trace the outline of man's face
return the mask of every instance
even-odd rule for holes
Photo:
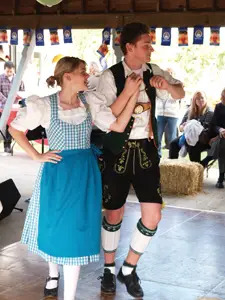
[[[6,67],[5,70],[5,75],[8,77],[12,77],[14,74],[14,68],[10,68]]]
[[[128,51],[132,56],[133,59],[138,62],[144,64],[142,63],[150,62],[151,58],[151,54],[154,50],[151,44],[151,39],[149,34],[145,34],[141,35],[137,42],[134,44],[129,44]]]

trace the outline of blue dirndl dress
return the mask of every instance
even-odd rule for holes
[[[101,177],[97,162],[95,150],[90,146],[90,136],[92,128],[92,119],[89,111],[86,120],[78,125],[70,124],[60,120],[58,117],[58,93],[50,95],[51,111],[51,117],[50,124],[47,134],[50,149],[55,150],[61,150],[62,160],[56,164],[50,163],[44,163],[41,165],[29,206],[22,236],[22,243],[28,244],[28,249],[44,258],[46,261],[58,264],[79,265],[83,265],[92,262],[98,261],[100,249],[101,211],[101,199],[102,195],[101,184]],[[82,102],[86,105],[84,94],[79,95]]]

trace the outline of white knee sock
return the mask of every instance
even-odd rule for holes
[[[52,277],[57,277],[59,276],[58,265],[53,263],[49,262],[49,276]],[[51,281],[47,282],[46,287],[48,289],[53,289],[57,287],[58,283],[58,281],[54,280],[49,280]]]
[[[77,284],[79,276],[80,270],[80,266],[66,265],[63,266],[64,276],[64,300],[73,300],[75,299]]]
[[[117,252],[116,251],[117,247],[118,247],[120,236],[120,229],[122,222],[122,220],[120,223],[116,224],[109,224],[106,219],[105,217],[103,218],[101,234],[102,245],[104,252],[109,253]]]
[[[137,224],[137,226],[132,236],[132,239],[130,245],[131,250],[135,253],[139,255],[142,255],[146,249],[152,237],[153,237],[157,230],[157,227],[153,230],[150,229],[144,226],[144,225],[140,219]]]

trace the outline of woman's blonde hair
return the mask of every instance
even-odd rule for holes
[[[56,85],[62,86],[63,80],[63,75],[66,73],[70,73],[72,72],[79,67],[81,63],[85,65],[86,65],[86,62],[83,60],[76,57],[72,57],[66,56],[62,58],[57,62],[54,72],[54,76],[50,76],[46,81],[48,86],[54,87],[56,82],[58,84]]]
[[[207,100],[205,92],[201,91],[196,91],[193,96],[191,103],[190,109],[189,111],[188,118],[189,120],[197,118],[205,113],[208,107]],[[205,99],[205,104],[200,110],[199,107],[196,103],[196,100],[198,96],[200,96],[201,94],[204,99]]]

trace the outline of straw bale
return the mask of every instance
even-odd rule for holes
[[[187,161],[175,159],[167,159],[161,161],[160,165],[161,183],[162,193],[167,194],[180,194],[189,195],[194,194],[202,190],[203,180],[203,172],[204,170],[202,166],[198,163]]]

